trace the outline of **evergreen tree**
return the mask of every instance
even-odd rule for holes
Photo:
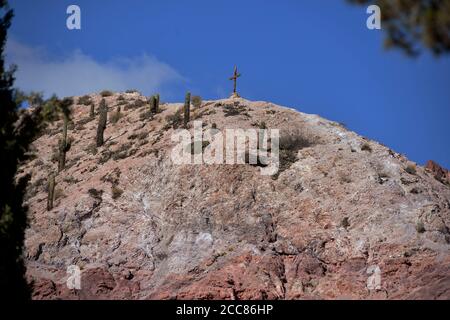
[[[377,4],[381,10],[381,27],[386,33],[385,46],[388,48],[398,48],[402,50],[410,56],[415,56],[419,54],[422,48],[428,49],[436,55],[446,54],[450,52],[450,0],[404,0],[400,1],[384,0],[347,0],[347,2],[366,5]]]
[[[0,201],[0,300],[30,299],[30,292],[24,277],[25,268],[22,257],[22,250],[24,238],[24,232],[27,225],[26,214],[27,210],[23,205],[23,196],[29,175],[16,180],[17,169],[20,163],[27,159],[27,150],[37,132],[41,119],[41,106],[35,107],[33,112],[19,112],[19,107],[16,101],[21,99],[19,91],[13,89],[15,67],[7,69],[5,65],[4,50],[7,38],[7,31],[10,26],[13,16],[13,12],[9,7],[6,0],[0,0],[0,190],[1,194]]]

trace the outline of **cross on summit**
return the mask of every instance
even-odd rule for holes
[[[241,75],[237,70],[237,66],[235,66],[233,76],[229,78],[229,80],[233,80],[234,82],[233,92],[231,96],[231,98],[238,98],[239,96],[239,95],[236,90],[236,88],[237,78],[241,76]]]

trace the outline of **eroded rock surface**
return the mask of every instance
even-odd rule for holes
[[[193,112],[193,117],[203,121],[205,128],[255,128],[264,126],[281,129],[281,135],[293,134],[308,142],[283,154],[282,172],[276,177],[262,176],[257,165],[175,165],[170,158],[173,128],[167,125],[166,117],[174,113],[182,104],[164,104],[160,113],[151,118],[145,115],[148,105],[135,102],[146,99],[137,93],[121,93],[106,98],[111,114],[122,102],[122,116],[116,124],[108,123],[105,133],[105,146],[94,148],[97,120],[89,121],[89,106],[73,106],[74,124],[69,131],[73,146],[67,155],[67,168],[57,176],[55,208],[46,211],[46,178],[57,166],[53,155],[61,130],[61,121],[57,121],[34,145],[38,157],[21,168],[23,173],[32,173],[27,202],[30,209],[30,225],[26,234],[27,276],[34,286],[33,299],[346,299],[450,299],[450,187],[437,180],[434,173],[419,166],[413,171],[407,169],[411,164],[405,157],[376,142],[368,140],[331,121],[265,102],[254,102],[243,99],[209,101]],[[76,264],[81,270],[81,290],[68,289],[66,268]],[[368,278],[380,275],[374,286],[368,286]],[[97,107],[101,96],[90,95]]]
[[[446,184],[450,185],[450,171],[447,169],[442,167],[437,163],[431,160],[430,160],[426,163],[425,168],[429,170],[434,174],[435,178],[445,184]]]

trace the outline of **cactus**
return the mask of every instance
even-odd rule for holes
[[[159,94],[156,94],[155,97],[155,113],[158,113],[159,112],[159,108],[160,98]]]
[[[54,174],[50,174],[48,180],[48,188],[47,207],[47,211],[49,211],[53,209],[54,194],[55,186],[55,176]]]
[[[95,107],[93,103],[91,103],[90,108],[90,117],[92,120],[95,116]]]
[[[153,94],[149,99],[150,109],[151,113],[156,114],[157,109],[156,102],[156,98]]]
[[[65,169],[66,154],[70,149],[71,145],[67,138],[67,135],[68,123],[70,119],[70,111],[69,107],[72,103],[72,99],[65,99],[60,103],[60,107],[62,111],[63,115],[63,135],[62,140],[60,140],[58,148],[59,149],[58,168],[58,172],[59,172]]]
[[[103,136],[105,128],[106,130],[107,118],[107,107],[105,99],[102,99],[100,103],[99,110],[99,119],[97,131],[96,142],[96,146],[99,147],[103,145],[104,141],[104,137]]]
[[[159,94],[155,94],[157,95],[152,95],[149,99],[150,109],[151,113],[155,114],[159,112],[159,103],[160,99]]]
[[[185,97],[184,110],[184,127],[187,127],[187,125],[190,120],[190,94],[191,93],[187,92]]]
[[[60,140],[59,143],[58,150],[59,148],[58,161],[58,172],[60,172],[65,169],[66,155],[66,154],[70,149],[71,143],[65,140]],[[67,125],[65,122],[64,126],[67,127]]]

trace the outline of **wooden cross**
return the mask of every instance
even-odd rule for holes
[[[233,95],[236,95],[236,86],[237,78],[241,76],[242,75],[238,73],[237,68],[235,65],[234,69],[234,73],[232,77],[230,78],[229,79],[229,80],[233,80],[234,82]]]

